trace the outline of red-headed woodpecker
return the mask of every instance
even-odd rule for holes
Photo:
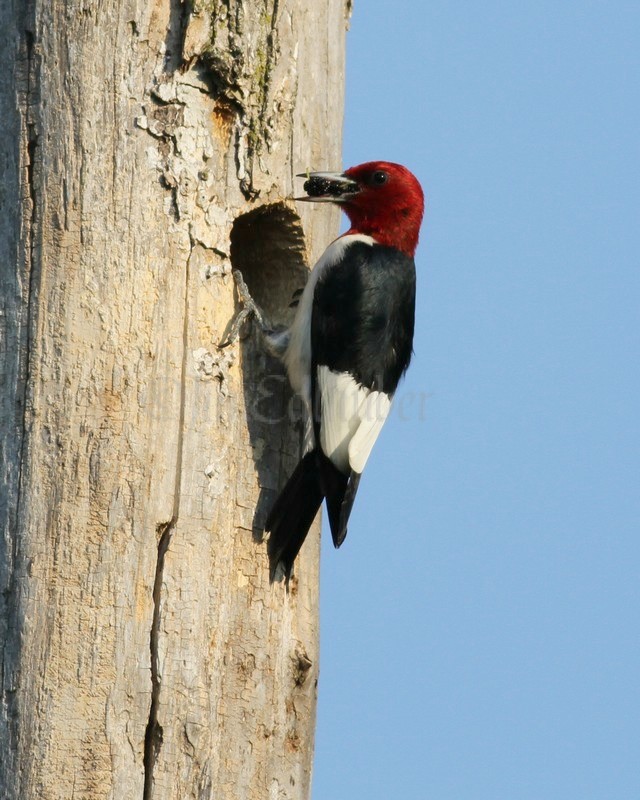
[[[414,256],[424,209],[423,190],[414,175],[401,165],[379,161],[351,168],[342,173],[312,173],[303,186],[308,195],[304,201],[339,203],[351,222],[349,231],[330,244],[310,274],[291,327],[274,347],[281,350],[293,389],[303,398],[311,419],[308,449],[274,504],[264,527],[270,534],[268,549],[273,571],[281,564],[287,577],[324,498],[326,503],[334,546],[339,547],[347,534],[347,524],[362,471],[388,413],[395,390],[411,359],[414,327],[415,289]]]

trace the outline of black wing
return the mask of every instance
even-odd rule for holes
[[[392,396],[411,359],[414,327],[415,299],[415,265],[412,259],[394,248],[355,242],[348,247],[340,261],[321,276],[315,289],[311,325],[311,379],[313,421],[321,486],[326,499],[333,540],[336,547],[340,546],[346,535],[347,524],[361,475],[351,470],[345,475],[322,451],[320,445],[320,429],[322,413],[322,400],[317,389],[317,369],[324,365],[333,372],[349,374],[360,386]]]
[[[355,242],[346,250],[344,257],[321,276],[315,290],[311,329],[312,359],[312,382],[318,365],[325,365],[335,372],[348,372],[361,386],[393,395],[401,377],[409,365],[412,353],[414,326],[416,277],[414,260],[394,248]]]

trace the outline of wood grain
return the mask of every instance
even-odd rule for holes
[[[254,334],[221,351],[218,347],[238,307],[232,277],[231,238],[272,316],[286,322],[290,295],[304,279],[304,270],[337,232],[336,212],[296,206],[292,197],[296,172],[340,166],[346,12],[344,0],[197,0],[193,3],[98,0],[0,3],[0,380],[0,526],[0,797],[10,800],[96,799],[305,798],[309,795],[318,668],[318,529],[307,539],[289,593],[281,583],[269,584],[269,565],[260,531],[266,509],[294,463],[300,448],[299,407],[291,397],[281,367],[263,353]]]

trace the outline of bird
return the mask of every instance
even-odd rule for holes
[[[334,203],[344,211],[351,225],[347,231],[330,243],[310,273],[302,294],[297,297],[297,308],[291,328],[277,334],[264,332],[269,342],[269,349],[283,359],[292,388],[303,400],[309,420],[306,450],[267,516],[264,529],[270,534],[267,547],[273,577],[281,567],[287,582],[298,554],[324,499],[334,546],[339,548],[347,535],[347,525],[363,470],[391,407],[394,393],[411,360],[413,347],[416,277],[414,257],[424,212],[424,194],[418,179],[404,166],[388,161],[372,161],[338,172],[305,173],[303,202]]]

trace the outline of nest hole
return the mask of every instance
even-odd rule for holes
[[[230,233],[230,256],[232,267],[241,271],[252,297],[274,326],[290,325],[296,309],[292,305],[296,291],[303,288],[308,276],[305,241],[301,221],[298,215],[284,203],[280,202],[258,207],[236,218]]]

